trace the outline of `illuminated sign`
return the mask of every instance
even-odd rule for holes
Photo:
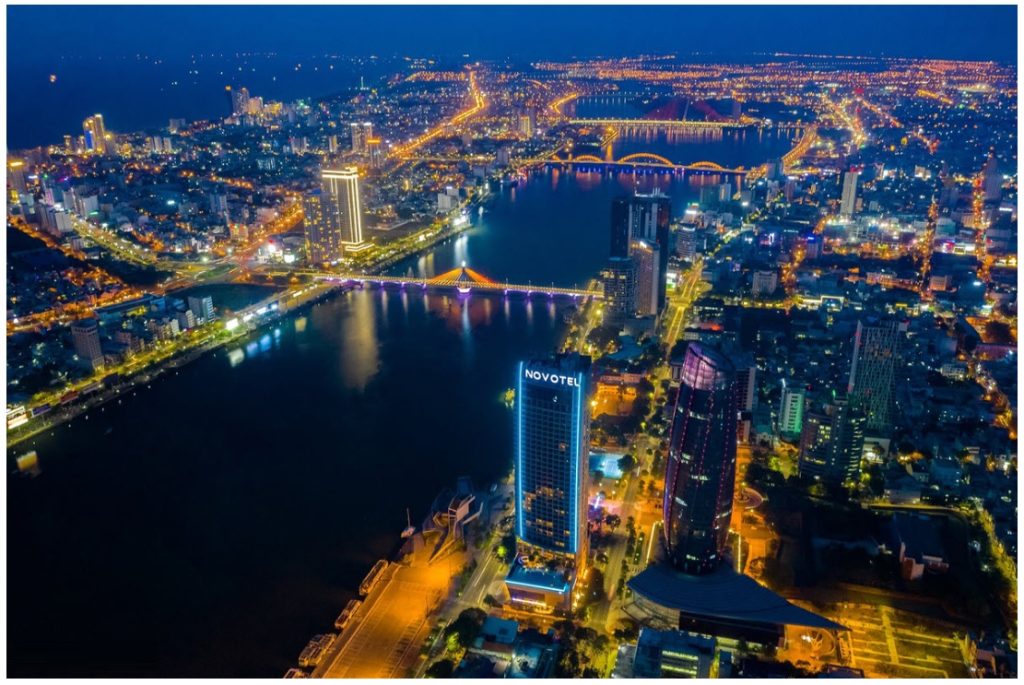
[[[563,385],[575,387],[580,387],[578,379],[572,376],[566,376],[544,371],[539,371],[530,369],[526,369],[524,375],[528,380],[545,382],[549,382],[556,385]]]

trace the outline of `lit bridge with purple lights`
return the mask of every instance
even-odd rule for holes
[[[602,289],[579,288],[568,288],[534,283],[522,284],[495,281],[464,265],[430,278],[418,278],[411,276],[393,276],[347,273],[335,273],[327,271],[302,271],[297,273],[310,275],[320,280],[385,286],[396,285],[401,288],[410,287],[418,287],[424,290],[431,289],[455,289],[459,292],[465,294],[475,291],[514,293],[522,293],[528,296],[536,294],[541,295],[602,299],[603,293]]]

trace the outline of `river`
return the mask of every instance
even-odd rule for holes
[[[11,676],[278,677],[292,664],[310,635],[326,630],[374,561],[394,550],[409,506],[416,523],[440,489],[466,474],[482,487],[509,472],[512,448],[511,413],[500,400],[519,358],[552,351],[563,332],[562,314],[569,302],[490,295],[368,289],[346,292],[258,331],[240,346],[222,349],[157,379],[127,398],[22,444],[8,454],[9,472],[14,454],[36,448],[42,471],[38,478],[8,477],[8,670]],[[394,268],[396,273],[438,274],[464,261],[495,280],[581,285],[599,271],[607,256],[610,200],[617,195],[659,187],[671,195],[676,215],[708,177],[686,179],[672,174],[578,173],[541,170],[516,187],[498,189],[486,213],[466,233]]]

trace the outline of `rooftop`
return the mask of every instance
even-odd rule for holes
[[[737,573],[728,566],[723,566],[712,574],[693,575],[680,572],[665,564],[656,564],[649,567],[629,581],[628,586],[635,593],[663,607],[705,617],[741,621],[764,625],[790,625],[825,629],[846,630],[843,626],[793,604],[748,576]]]

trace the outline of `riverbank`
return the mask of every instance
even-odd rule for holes
[[[102,380],[92,379],[83,382],[86,388],[98,386],[95,390],[78,392],[81,399],[59,405],[27,423],[7,431],[7,445],[8,449],[67,423],[93,409],[100,408],[112,400],[124,398],[141,384],[148,384],[170,370],[175,370],[229,344],[239,341],[307,305],[311,305],[350,287],[345,285],[323,283],[314,289],[297,297],[289,290],[266,299],[287,302],[289,298],[295,300],[287,305],[270,308],[254,323],[243,323],[229,330],[220,319],[195,331],[201,335],[191,346],[181,349],[167,348],[164,355],[147,365],[128,372],[106,373],[107,377],[114,375],[117,379],[116,384],[104,385]],[[266,306],[260,303],[247,309]]]
[[[92,409],[97,408],[135,388],[138,380],[146,384],[159,377],[168,369],[175,369],[276,322],[296,307],[326,298],[329,294],[341,291],[349,287],[336,284],[321,284],[324,291],[304,300],[300,303],[292,303],[288,309],[269,309],[256,324],[246,323],[233,330],[223,328],[223,322],[217,321],[207,326],[218,327],[211,331],[201,340],[182,350],[170,350],[156,361],[127,373],[119,372],[117,385],[106,386],[78,395],[84,399],[61,404],[19,426],[7,430],[7,447],[10,448],[47,431],[65,424]],[[390,257],[368,269],[368,274],[379,274],[402,261],[422,255],[449,239],[457,236],[473,226],[469,221],[451,222],[433,236],[417,244],[414,248]],[[494,194],[488,193],[481,198],[475,197],[465,203],[469,207],[478,207],[490,202]],[[103,381],[97,378],[83,380],[77,385],[81,388],[89,388]],[[27,407],[29,414],[46,403],[38,403]],[[289,290],[279,297],[267,299],[287,299]]]

